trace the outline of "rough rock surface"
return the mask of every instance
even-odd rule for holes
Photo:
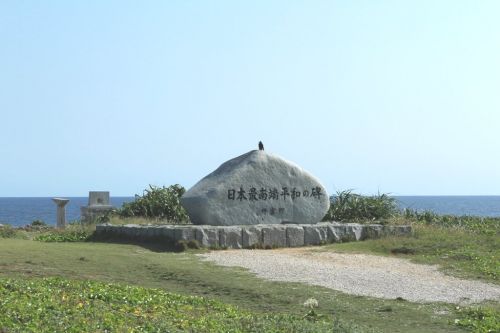
[[[96,226],[95,236],[104,239],[111,239],[116,238],[142,242],[150,241],[167,245],[173,245],[179,241],[197,241],[202,247],[221,248],[299,247],[299,246],[348,241],[358,241],[364,239],[378,238],[384,235],[402,236],[411,234],[411,226],[384,226],[375,224],[367,225],[361,225],[352,223],[342,224],[335,222],[322,222],[315,224],[272,224],[234,226],[164,225],[139,225],[131,224],[120,226],[108,224],[101,224]]]
[[[254,150],[226,162],[216,170],[201,180],[182,196],[181,202],[194,224],[205,225],[243,225],[293,223],[310,224],[319,222],[325,215],[329,207],[329,197],[325,189],[317,179],[298,166],[277,156],[263,151]]]

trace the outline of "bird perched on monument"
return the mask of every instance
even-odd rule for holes
[[[258,148],[259,146],[259,150],[264,150],[264,146],[262,142],[263,141],[259,141]]]

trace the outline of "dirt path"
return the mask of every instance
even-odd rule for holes
[[[222,266],[232,266],[243,267],[254,273],[259,277],[270,280],[292,282],[298,282],[330,288],[351,294],[392,299],[399,297],[414,302],[423,302],[474,303],[486,300],[500,300],[500,286],[483,282],[460,279],[445,275],[437,270],[438,266],[415,264],[403,259],[363,254],[348,254],[311,251],[315,248],[276,249],[272,250],[238,250],[216,251],[198,255],[202,258]]]

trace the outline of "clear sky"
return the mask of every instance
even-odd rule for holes
[[[266,149],[302,166],[321,180],[329,192],[351,188],[366,195],[384,191],[396,195],[500,195],[500,1],[423,1],[233,1],[33,1],[0,1],[0,196],[86,196],[89,190],[109,190],[113,196],[139,195],[148,184],[167,185],[178,183],[188,188],[225,161],[255,148],[261,139]]]

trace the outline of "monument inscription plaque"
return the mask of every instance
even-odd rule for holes
[[[201,180],[183,195],[181,202],[187,211],[193,224],[226,225],[270,224],[287,223],[318,223],[326,213],[329,207],[329,197],[325,189],[317,179],[298,166],[277,156],[261,150],[254,150],[226,162],[216,170]]]

